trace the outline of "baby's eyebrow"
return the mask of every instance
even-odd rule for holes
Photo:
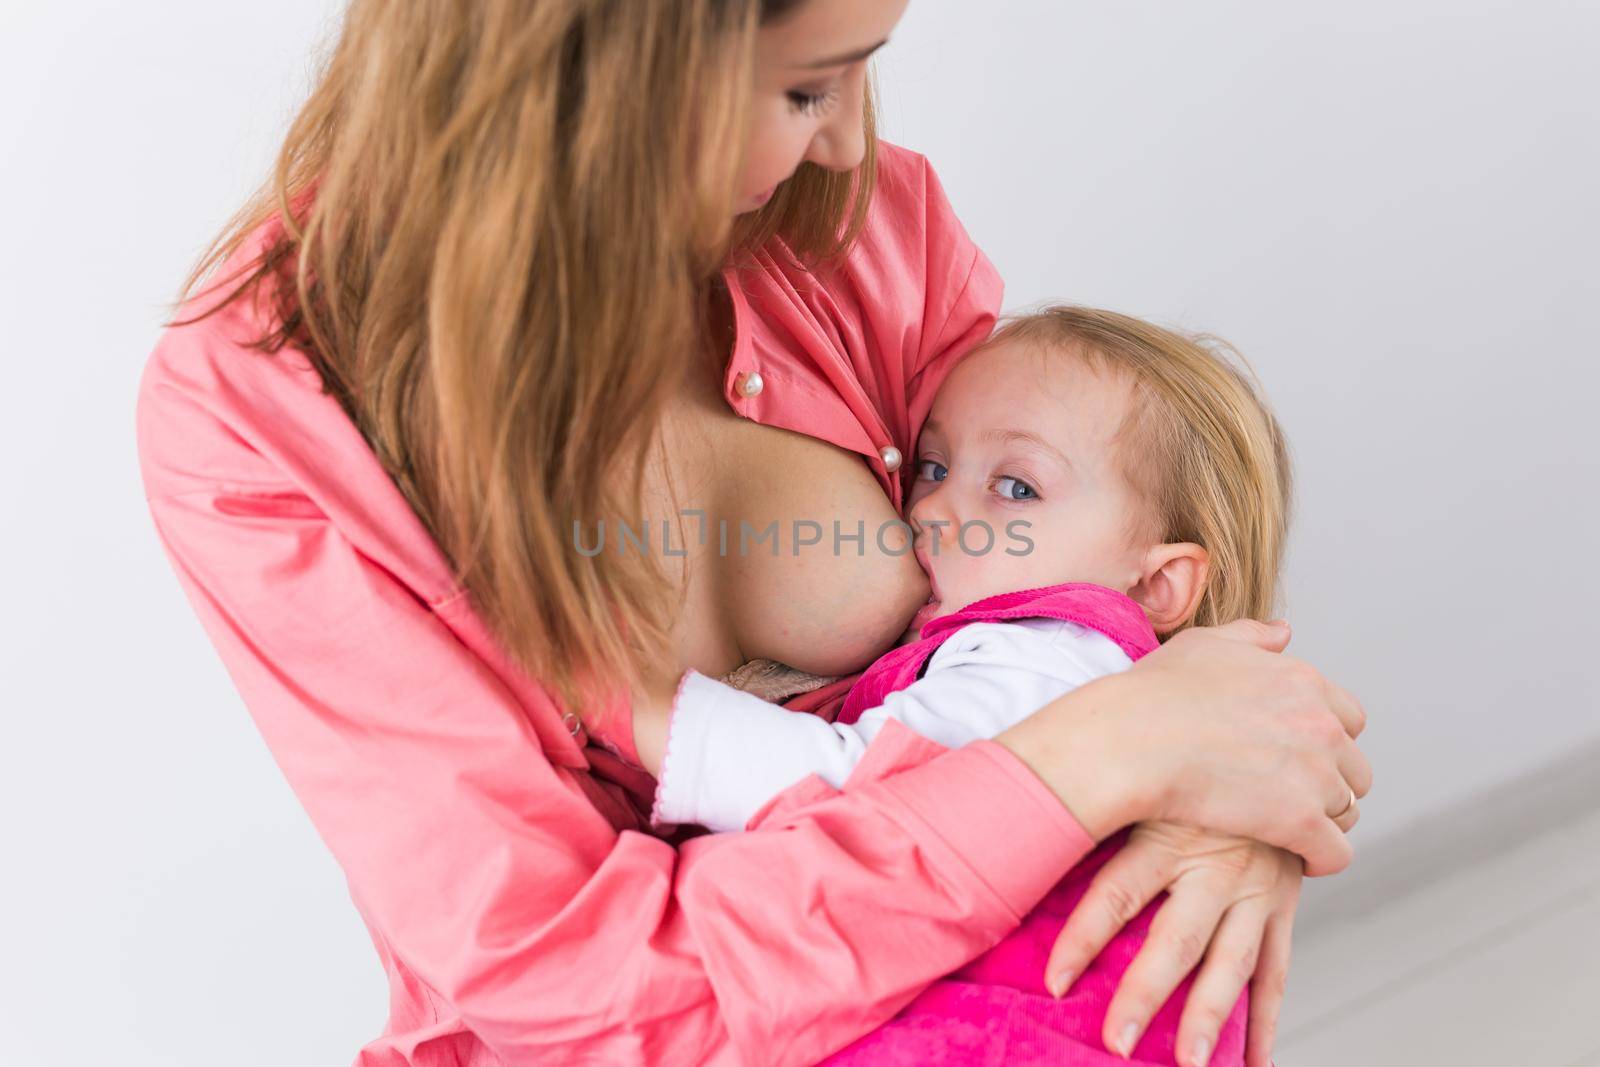
[[[993,429],[982,434],[981,439],[998,441],[1003,444],[1021,444],[1046,453],[1058,459],[1065,467],[1072,468],[1072,463],[1062,451],[1037,434],[1029,431],[1014,429]]]

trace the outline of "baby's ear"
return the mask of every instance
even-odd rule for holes
[[[1182,542],[1157,545],[1147,553],[1141,578],[1128,592],[1128,596],[1142,606],[1155,632],[1162,635],[1172,632],[1191,619],[1196,612],[1205,587],[1209,566],[1209,555],[1203,547],[1195,543]]]

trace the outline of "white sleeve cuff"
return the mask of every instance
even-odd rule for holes
[[[711,683],[710,678],[689,669],[681,678],[670,710],[668,728],[650,821],[653,826],[668,824],[697,824],[694,787],[704,776],[706,742],[711,735],[713,717],[708,706],[717,696],[715,688],[705,689],[701,683]],[[701,693],[700,699],[685,699],[685,691],[693,687]]]
[[[846,777],[869,740],[850,729],[839,730],[812,715],[789,711],[691,670],[681,680],[669,720],[668,731],[651,820],[652,824],[698,824],[715,831],[742,830],[750,818],[774,796],[814,772],[836,785]]]

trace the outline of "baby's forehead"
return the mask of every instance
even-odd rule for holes
[[[1051,441],[1058,447],[1083,449],[1108,445],[1129,413],[1136,392],[1132,376],[1084,352],[1057,345],[1048,346],[1020,340],[1003,340],[984,344],[963,358],[944,380],[933,404],[929,419],[939,427],[962,426],[976,431],[992,425],[1023,429]]]
[[[1059,390],[1078,383],[1084,378],[1101,379],[1111,382],[1121,382],[1129,376],[1089,345],[1077,340],[1044,341],[1023,337],[999,337],[979,344],[958,362],[956,369],[965,375],[1024,380],[1040,388]]]

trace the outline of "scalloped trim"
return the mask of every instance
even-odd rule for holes
[[[663,787],[671,764],[675,732],[673,728],[677,719],[677,710],[680,703],[684,688],[691,676],[699,673],[689,668],[681,676],[675,691],[669,714],[669,719],[666,740],[664,744],[660,771],[649,817],[651,827],[656,828],[680,825],[661,819],[661,798],[664,791]]]

